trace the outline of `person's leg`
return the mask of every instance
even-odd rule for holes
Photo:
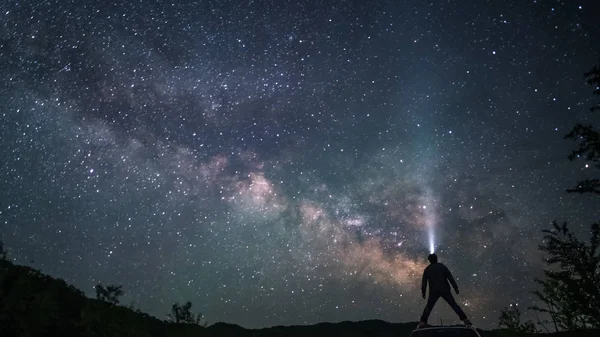
[[[429,297],[425,308],[420,319],[420,323],[426,324],[429,316],[432,310],[440,296],[438,293],[433,292],[429,294]]]
[[[464,311],[459,306],[450,292],[446,293],[440,295],[450,306],[459,317],[460,320],[463,321],[467,320],[467,317]]]

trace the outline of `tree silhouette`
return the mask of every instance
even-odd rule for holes
[[[534,279],[542,288],[533,292],[546,307],[535,306],[531,309],[550,315],[556,330],[574,330],[590,328],[600,328],[600,270],[600,255],[598,250],[600,243],[600,222],[593,223],[590,228],[591,235],[589,243],[579,240],[565,223],[559,224],[554,220],[551,230],[543,230],[544,240],[539,249],[546,254],[545,262],[547,267],[544,271],[544,279]],[[600,132],[591,125],[576,124],[564,138],[575,140],[580,146],[567,157],[572,161],[581,158],[593,163],[591,164],[600,170]],[[568,193],[589,193],[600,195],[600,179],[590,178],[579,182],[575,188],[567,189]],[[590,71],[585,74],[588,84],[594,86],[594,95],[600,95],[600,69],[596,66]],[[600,109],[600,103],[589,109],[593,112]]]
[[[105,287],[100,284],[95,286],[96,292],[96,298],[107,302],[115,305],[119,304],[119,297],[123,295],[124,293],[121,286],[110,285],[105,288]]]
[[[549,268],[544,270],[545,279],[536,279],[537,283],[541,285],[543,289],[532,292],[546,305],[546,309],[535,305],[532,309],[549,314],[559,329],[566,330],[573,330],[593,328],[600,328],[600,287],[600,256],[599,252],[600,240],[600,223],[594,223],[591,227],[591,236],[589,244],[580,240],[570,231],[566,223],[560,225],[553,221],[553,229],[544,231],[544,242],[539,248],[548,255],[545,262]]]
[[[534,323],[529,320],[521,323],[521,313],[518,306],[511,306],[502,310],[499,319],[499,327],[507,329],[511,331],[520,332],[528,332],[532,333],[537,332],[537,330]]]
[[[199,325],[201,321],[202,317],[201,313],[194,315],[191,311],[192,304],[189,300],[183,305],[178,304],[180,303],[176,303],[172,305],[171,313],[167,315],[168,321],[176,323],[198,324]]]
[[[5,250],[3,241],[0,240],[0,260],[7,260],[7,251]]]
[[[573,127],[569,133],[565,135],[564,139],[572,139],[578,142],[579,147],[571,153],[568,157],[571,161],[582,157],[586,160],[591,162],[596,168],[600,169],[600,131],[592,125],[585,125],[578,123]],[[579,182],[576,187],[566,190],[571,193],[592,193],[600,196],[600,179],[596,178],[590,178]],[[595,88],[593,92],[596,95],[600,95],[600,68],[595,65],[589,72],[585,73],[587,83]],[[590,108],[590,111],[600,110],[600,103]]]

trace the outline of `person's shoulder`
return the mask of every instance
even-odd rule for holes
[[[443,269],[449,270],[449,269],[446,265],[442,263],[437,263],[441,266],[439,267]]]

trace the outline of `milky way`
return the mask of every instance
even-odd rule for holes
[[[7,1],[0,3],[0,72],[3,78],[0,99],[0,234],[13,260],[66,280],[92,297],[96,283],[124,285],[124,301],[162,319],[174,302],[192,301],[210,323],[221,321],[254,327],[376,318],[396,322],[417,320],[424,305],[420,292],[421,275],[432,240],[441,260],[451,268],[462,292],[457,298],[477,326],[494,327],[501,308],[513,303],[533,305],[533,277],[541,273],[540,232],[555,219],[574,222],[581,231],[600,214],[589,199],[563,192],[588,173],[583,162],[566,160],[573,145],[562,137],[577,121],[594,121],[588,110],[594,99],[582,76],[598,59],[598,23],[593,17],[593,1],[456,1],[301,1],[109,2],[87,1]],[[440,302],[431,319],[457,320],[448,307]]]

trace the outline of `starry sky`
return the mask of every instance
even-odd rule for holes
[[[593,16],[594,1],[515,0],[433,1],[160,1],[5,1],[0,2],[0,159],[0,235],[14,261],[63,279],[93,296],[95,283],[124,285],[123,302],[163,319],[174,302],[192,301],[210,324],[221,320],[251,328],[348,320],[381,319],[393,322],[417,321],[425,303],[420,294],[420,282],[432,238],[441,261],[451,268],[462,292],[457,299],[478,327],[494,328],[501,308],[510,304],[533,305],[534,276],[541,275],[540,232],[554,220],[569,221],[580,234],[600,215],[592,198],[563,192],[594,172],[583,162],[566,159],[575,144],[562,138],[576,122],[595,122],[588,109],[597,101],[582,75],[598,62],[600,26]],[[440,301],[430,319],[458,320],[445,303]]]

